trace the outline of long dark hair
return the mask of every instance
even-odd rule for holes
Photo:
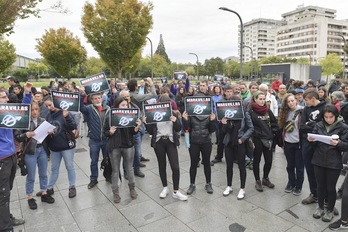
[[[326,124],[326,122],[324,118],[324,114],[327,113],[332,113],[335,117],[335,122],[336,122],[339,116],[339,112],[337,108],[333,105],[331,104],[327,104],[324,108],[322,112],[322,119]]]
[[[293,96],[296,102],[298,102],[297,101],[294,95],[290,93],[289,92],[284,98],[280,107],[278,121],[279,128],[284,128],[285,124],[287,120],[287,118],[291,110],[288,105],[288,98],[292,96]]]

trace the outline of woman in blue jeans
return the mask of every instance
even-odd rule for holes
[[[22,142],[22,150],[25,155],[24,158],[27,171],[26,182],[26,193],[28,198],[28,202],[29,208],[33,210],[37,208],[36,200],[34,198],[34,187],[36,170],[36,166],[38,166],[39,179],[41,195],[41,201],[51,204],[55,202],[54,198],[47,194],[47,175],[48,157],[47,153],[49,152],[45,139],[42,143],[37,142],[33,137],[36,132],[32,132],[46,120],[40,117],[40,108],[38,103],[34,102],[31,105],[31,116],[30,127],[28,131],[24,131],[18,130],[15,131],[15,137],[17,141]]]
[[[51,173],[47,187],[49,195],[54,193],[53,187],[58,179],[59,173],[59,169],[62,158],[63,158],[68,174],[69,186],[69,198],[72,198],[76,196],[76,190],[75,185],[76,175],[74,165],[74,158],[76,142],[75,140],[68,139],[69,130],[70,131],[77,129],[76,123],[71,113],[68,112],[68,111],[55,108],[51,99],[45,100],[45,104],[49,110],[49,112],[46,117],[46,121],[47,121],[56,127],[54,130],[49,132],[49,136],[47,138],[47,142],[48,146],[51,151]]]
[[[302,111],[303,107],[297,104],[297,100],[293,94],[287,94],[284,98],[280,108],[278,123],[279,127],[283,128],[284,142],[284,153],[286,157],[287,163],[288,182],[286,186],[284,191],[287,193],[292,193],[297,196],[301,194],[302,187],[304,179],[304,163],[302,157],[302,153],[300,147],[300,141],[299,124]]]

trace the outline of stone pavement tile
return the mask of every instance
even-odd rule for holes
[[[300,203],[296,205],[292,207],[291,207],[278,215],[280,217],[300,227],[310,231],[322,231],[330,224],[325,222],[324,222],[320,219],[314,219],[312,216],[318,204],[304,205]],[[333,221],[338,219],[338,217],[334,217]]]
[[[164,218],[146,225],[141,227],[137,228],[139,232],[149,232],[147,231],[156,232],[164,232],[162,231],[171,232],[191,232],[192,230],[182,222],[176,218],[172,216],[170,216],[165,218]]]
[[[98,231],[102,232],[109,231],[136,231],[135,229],[125,218],[119,211],[119,210],[114,207],[113,203],[109,202],[108,203],[102,204],[89,208],[85,209],[73,214],[73,218],[74,217],[81,231],[89,231],[93,232]]]
[[[171,214],[162,207],[155,202],[151,200],[148,201],[142,202],[138,204],[133,205],[126,208],[121,209],[120,211],[135,228],[137,228],[146,225],[150,223],[167,217]]]
[[[253,204],[252,204],[245,200],[238,200],[235,194],[234,195],[230,195],[226,197],[221,197],[217,199],[207,202],[206,205],[208,209],[208,211],[213,212],[218,212],[231,219],[234,219],[241,216],[243,214],[245,214],[258,208],[258,207]]]
[[[35,198],[38,205],[38,209],[34,210],[29,209],[28,204],[26,199],[20,201],[22,212],[26,221],[24,227],[29,230],[43,231],[47,231],[63,230],[60,228],[75,228],[74,224],[76,223],[64,201],[59,193],[53,195],[56,201],[52,204],[42,203],[39,197]]]
[[[39,232],[56,231],[62,231],[77,232],[81,232],[81,231],[77,224],[75,222],[71,224],[61,224],[56,226],[46,225],[41,226],[25,228],[26,229],[22,231],[28,232]],[[16,227],[15,227],[15,232],[16,230],[20,228]],[[21,232],[19,229],[18,231],[20,232]]]
[[[192,222],[187,223],[188,226],[194,231],[198,232],[203,231],[201,232],[221,231],[229,231],[228,226],[228,225],[232,223],[231,219],[226,217],[220,213],[215,211],[207,211],[205,215],[201,218]]]
[[[147,192],[147,194],[152,200],[156,202],[163,207],[174,202],[178,201],[179,200],[175,199],[172,197],[173,191],[172,184],[168,185],[169,191],[169,193],[166,198],[163,199],[159,197],[159,195],[163,189],[163,187],[158,188]],[[186,194],[186,192],[180,189],[181,192]]]
[[[183,202],[183,201],[174,202],[170,204],[163,207],[174,216],[185,223],[186,224],[199,219],[205,216],[209,210],[208,206],[203,202],[194,197],[190,196],[187,201]]]
[[[296,225],[295,226],[291,227],[292,228],[286,231],[288,232],[307,232],[309,231]]]
[[[212,183],[214,186],[221,187],[226,187],[227,185],[226,169],[225,167],[223,171],[217,170],[218,171],[214,170],[214,172],[212,169],[211,179],[212,177]],[[234,180],[238,179],[239,181],[239,175],[233,175],[234,179],[233,177]],[[234,172],[236,171],[234,170],[233,170]],[[239,172],[238,168],[237,169]]]
[[[66,172],[64,172],[59,171],[59,176],[56,183],[54,187],[54,190],[58,190],[65,191],[67,196],[68,194],[69,185],[68,176]],[[90,182],[89,179],[84,172],[80,169],[77,169],[75,170],[76,174],[76,179],[75,183],[76,187],[84,185],[86,185]],[[66,171],[65,168],[64,164],[61,164],[61,165],[60,169],[64,169]]]
[[[162,187],[162,184],[159,177],[157,173],[156,174],[150,171],[146,171],[142,170],[142,171],[145,175],[145,177],[143,178],[135,176],[135,185],[140,189],[145,192]]]
[[[265,187],[263,192],[260,193],[251,197],[248,197],[246,200],[251,203],[265,210],[274,214],[278,214],[282,212],[288,208],[298,204],[298,197],[297,197],[292,194],[280,194],[276,191],[269,189]]]
[[[241,217],[235,219],[234,222],[235,222],[242,226],[246,228],[246,231],[257,231],[268,232],[275,231],[279,232],[286,231],[292,227],[293,225],[292,223],[279,217],[260,208],[257,209],[252,211],[246,214],[241,215]]]
[[[63,195],[63,197],[65,201],[67,206],[71,212],[73,214],[84,209],[90,208],[99,205],[109,202],[109,200],[96,186],[92,189],[87,189],[86,185],[75,188],[77,189],[77,196],[74,198],[70,199],[67,195]]]
[[[213,182],[212,185],[212,187],[214,191],[213,194],[208,194],[205,189],[205,184],[207,183],[203,182],[205,183],[197,184],[196,185],[196,189],[194,193],[192,195],[196,198],[202,201],[203,202],[208,202],[210,201],[218,198],[221,197],[221,192],[220,188],[216,187]]]

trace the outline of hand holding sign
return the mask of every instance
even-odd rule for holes
[[[32,84],[33,83],[27,82],[26,82],[24,86],[24,92],[25,94],[29,94],[31,92]]]
[[[176,117],[172,115],[171,117],[170,115],[170,121],[175,122],[176,122],[177,118]]]

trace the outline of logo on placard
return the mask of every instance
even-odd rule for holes
[[[196,105],[194,108],[193,113],[198,114],[202,114],[204,110],[205,108],[206,110],[206,106]]]
[[[96,92],[100,90],[102,83],[103,82],[98,82],[100,83],[93,83],[91,87],[91,91]]]
[[[237,110],[226,110],[225,113],[225,117],[228,118],[233,118],[235,114],[236,112],[237,114]]]
[[[164,116],[166,115],[166,112],[155,112],[153,119],[155,121],[162,121]]]
[[[60,108],[64,110],[66,110],[71,106],[74,104],[72,102],[62,101],[60,103]]]
[[[17,116],[15,117],[11,115],[6,115],[3,119],[1,123],[2,124],[6,126],[7,127],[11,127],[15,125],[17,121],[21,120],[22,117],[21,116]]]
[[[131,121],[133,120],[131,119],[129,119],[125,117],[122,117],[119,122],[120,125],[123,126],[127,126],[130,122]]]

